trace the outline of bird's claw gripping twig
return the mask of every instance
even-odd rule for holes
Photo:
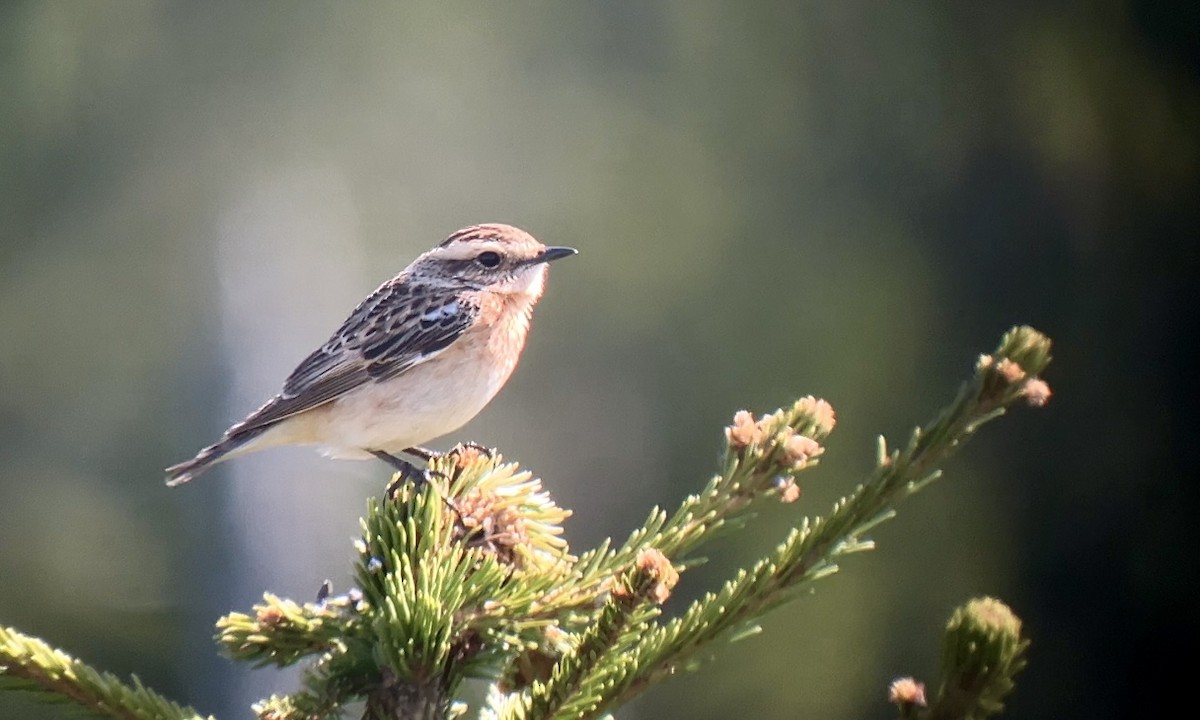
[[[440,471],[427,468],[419,468],[414,464],[387,452],[376,450],[368,450],[372,455],[381,460],[397,471],[386,487],[385,494],[389,499],[395,499],[398,495],[401,488],[411,480],[414,484],[414,490],[418,491],[427,484],[442,500],[445,505],[457,514],[457,509],[452,502],[438,491],[431,481],[436,477],[445,478],[445,474]],[[432,451],[428,451],[421,448],[415,448],[418,452],[408,449],[404,451],[427,462],[438,455]]]

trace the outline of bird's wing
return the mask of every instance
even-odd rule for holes
[[[446,349],[469,328],[478,312],[478,307],[449,289],[397,280],[382,286],[355,309],[339,329],[324,345],[301,362],[286,380],[282,392],[229,431],[230,435],[254,431],[329,402],[366,383],[386,380],[430,359]]]

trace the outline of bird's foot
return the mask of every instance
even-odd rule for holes
[[[472,441],[460,442],[446,453],[419,446],[415,446],[405,449],[402,453],[418,458],[427,463],[431,462],[436,459],[451,457],[454,461],[455,470],[462,470],[481,457],[488,460],[495,458],[497,451]]]
[[[375,450],[368,450],[372,455],[381,460],[397,471],[385,488],[385,496],[394,501],[408,482],[412,481],[414,490],[418,492],[427,484],[439,497],[448,508],[457,514],[457,509],[452,502],[441,493],[431,481],[436,477],[445,479],[445,473],[427,468],[419,468],[414,464],[386,452]],[[433,452],[418,448],[421,452],[404,451],[427,462],[438,455]]]
[[[427,462],[433,459],[443,457],[449,454],[460,454],[465,450],[478,454],[490,459],[495,456],[495,450],[484,446],[474,441],[466,441],[458,444],[450,451],[446,453],[419,446],[415,446],[404,449],[404,453],[421,459]]]
[[[495,454],[495,450],[484,446],[473,441],[465,441],[467,442],[460,443],[458,447],[464,450],[472,451],[488,459],[492,459]]]
[[[414,464],[384,451],[370,450],[371,454],[387,464],[397,472],[386,488],[388,496],[394,498],[401,487],[411,480],[414,484],[416,490],[420,490],[423,485],[430,482],[436,475],[441,477],[442,473],[425,468],[419,468]]]
[[[376,450],[369,450],[370,454],[383,461],[396,471],[404,479],[411,479],[418,483],[425,482],[431,479],[432,475],[428,469],[419,468],[414,464],[387,452]],[[429,458],[418,455],[423,460],[428,460]]]

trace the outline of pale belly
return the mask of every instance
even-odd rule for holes
[[[326,457],[360,459],[373,457],[366,450],[381,450],[392,453],[425,443],[457,430],[473,418],[497,393],[511,374],[512,367],[499,367],[486,363],[464,362],[457,358],[443,356],[386,382],[365,385],[330,403],[314,415],[312,444],[317,444]]]

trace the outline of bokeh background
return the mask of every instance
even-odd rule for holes
[[[265,589],[307,600],[326,577],[345,590],[358,516],[388,476],[382,465],[328,462],[307,450],[279,450],[235,462],[185,488],[166,490],[160,468],[188,456],[267,397],[367,292],[459,225],[506,221],[582,253],[554,267],[523,364],[502,396],[458,436],[499,447],[543,475],[559,502],[575,510],[568,537],[577,550],[638,526],[651,504],[673,505],[714,471],[721,428],[737,409],[769,410],[809,392],[833,401],[841,420],[820,470],[808,476],[803,502],[764,513],[741,539],[711,548],[711,564],[684,577],[677,602],[696,596],[772,546],[800,513],[821,513],[870,469],[877,432],[898,440],[951,397],[958,382],[1012,323],[1031,323],[1056,339],[1052,403],[993,425],[948,467],[948,479],[902,506],[898,519],[877,530],[878,552],[852,558],[812,596],[767,618],[765,634],[722,651],[697,673],[660,685],[619,717],[887,718],[886,683],[903,673],[933,679],[940,628],[954,606],[980,593],[1001,596],[1023,617],[1034,644],[1010,711],[1022,718],[1146,716],[1191,689],[1194,661],[1168,661],[1165,652],[1197,646],[1196,487],[1190,457],[1197,383],[1190,343],[1196,303],[1200,10],[1195,2],[725,2],[441,3],[9,2],[0,5],[0,620],[221,717],[249,717],[249,701],[294,687],[294,674],[233,668],[209,641],[216,616],[250,606]],[[0,694],[0,718],[65,718],[70,710]]]

